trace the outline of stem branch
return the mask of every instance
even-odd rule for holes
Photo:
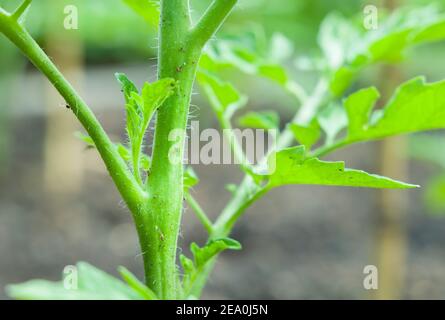
[[[197,42],[198,46],[203,47],[218,30],[237,2],[237,0],[214,0],[198,22],[192,31],[192,36]]]
[[[114,144],[110,140],[101,125],[87,105],[31,36],[15,19],[15,18],[0,8],[0,31],[13,43],[18,47],[21,51],[48,79],[66,101],[70,108],[93,140],[111,176],[122,196],[132,212],[137,211],[139,203],[144,199],[145,195],[136,182],[123,159],[119,155]]]

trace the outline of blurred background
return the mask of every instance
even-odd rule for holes
[[[406,299],[445,299],[445,143],[442,131],[417,138],[406,137],[354,146],[331,155],[328,159],[345,160],[348,166],[422,185],[422,189],[410,191],[385,191],[345,188],[294,186],[277,189],[254,205],[240,222],[232,236],[243,244],[243,251],[222,255],[204,295],[208,299],[323,299],[327,298],[348,299],[385,298]],[[84,260],[115,275],[117,265],[125,265],[142,279],[142,261],[132,221],[96,152],[88,149],[73,135],[81,127],[48,83],[4,37],[0,37],[0,286],[0,298],[6,299],[4,285],[36,278],[59,280],[63,267]],[[27,28],[85,99],[115,141],[125,140],[123,99],[113,73],[124,72],[139,85],[156,77],[156,32],[120,0],[95,1],[79,0],[35,0],[28,15]],[[402,5],[427,5],[433,1],[407,0],[380,1],[340,0],[243,0],[222,31],[221,36],[256,32],[268,41],[279,33],[290,39],[295,57],[322,56],[316,41],[319,25],[328,12],[337,11],[352,18],[362,15],[364,5],[371,4],[390,10]],[[435,43],[410,50],[405,60],[395,66],[380,65],[366,71],[355,85],[356,89],[372,84],[389,91],[399,83],[418,75],[426,75],[428,82],[445,79],[445,43]],[[201,180],[195,191],[195,196],[212,217],[216,216],[231,196],[223,187],[243,178],[235,166],[199,166],[193,166]],[[294,101],[273,84],[263,79],[238,74],[233,77],[238,89],[250,97],[248,109],[274,109],[280,112],[282,125],[291,119]],[[186,210],[180,242],[184,249],[192,241],[205,242],[205,233],[190,211]],[[191,113],[201,121],[200,127],[219,127],[204,97],[195,95]],[[379,266],[379,291],[366,291],[363,286],[365,265]],[[289,68],[297,81],[310,91],[314,81],[314,72],[299,69],[299,63],[289,63]],[[63,29],[64,8],[68,3],[79,9],[79,30]],[[198,15],[210,1],[192,0],[192,5]],[[19,1],[0,0],[5,9],[14,8]],[[388,73],[398,79],[394,84],[386,83]]]

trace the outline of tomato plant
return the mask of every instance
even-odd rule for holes
[[[407,48],[426,42],[442,40],[445,36],[445,18],[435,7],[418,10],[403,10],[393,14],[376,30],[366,30],[338,14],[330,14],[321,25],[318,40],[323,56],[310,62],[319,72],[319,81],[310,94],[292,78],[280,61],[239,39],[226,39],[209,42],[236,4],[237,0],[214,0],[197,22],[192,21],[189,0],[168,0],[158,1],[126,0],[127,4],[154,26],[159,26],[158,80],[138,89],[126,75],[117,72],[116,77],[122,87],[125,103],[127,143],[112,142],[90,109],[23,26],[23,17],[32,1],[26,0],[12,14],[0,8],[0,30],[53,84],[87,132],[80,137],[90,146],[96,148],[134,219],[144,260],[145,282],[141,282],[124,267],[119,269],[125,283],[85,263],[78,263],[79,285],[77,290],[67,290],[59,283],[36,280],[8,287],[12,297],[31,299],[53,298],[80,299],[188,299],[199,298],[219,254],[225,250],[241,250],[241,243],[229,238],[235,224],[251,205],[276,187],[292,184],[411,189],[418,186],[358,170],[346,168],[344,162],[325,161],[320,159],[336,150],[350,145],[413,132],[445,128],[445,82],[427,83],[422,76],[402,84],[381,109],[376,107],[380,92],[373,86],[350,93],[354,81],[366,67],[381,62],[397,62]],[[191,98],[195,78],[208,98],[222,129],[232,129],[232,116],[246,104],[246,98],[232,84],[222,78],[221,71],[228,68],[267,79],[279,86],[293,98],[299,106],[293,119],[279,133],[276,144],[258,166],[242,164],[240,168],[245,175],[241,184],[230,188],[234,195],[215,222],[211,221],[189,191],[199,180],[191,168],[184,168],[182,161],[172,161],[172,157],[182,159]],[[180,254],[182,273],[177,270],[177,245],[184,200],[194,210],[209,235],[207,243],[201,246],[193,243],[191,247],[192,259]],[[243,126],[279,130],[279,116],[271,111],[248,113],[239,120]],[[144,139],[154,116],[156,120],[152,155],[144,154]],[[231,148],[240,159],[246,157],[236,139],[231,139]],[[184,133],[171,140],[171,133],[178,130]]]

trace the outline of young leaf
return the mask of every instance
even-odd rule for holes
[[[162,106],[166,99],[168,99],[173,93],[176,87],[176,80],[169,78],[161,79],[153,83],[145,83],[142,90],[142,100],[139,102],[143,104],[143,113],[144,123],[149,123],[151,120],[154,113],[158,108]]]
[[[237,241],[229,238],[219,238],[221,239],[212,240],[203,247],[201,248],[195,243],[191,243],[191,250],[193,254],[195,267],[198,269],[202,267],[211,259],[216,255],[225,250],[241,250],[242,248],[241,244]]]
[[[280,120],[277,112],[271,111],[264,111],[262,112],[250,112],[241,117],[238,121],[241,126],[250,128],[270,130],[268,129],[278,129]]]
[[[228,238],[222,238],[218,239],[210,240],[205,246],[201,248],[195,243],[191,243],[191,251],[194,257],[193,261],[182,254],[180,260],[184,272],[183,281],[184,293],[187,298],[191,294],[196,277],[204,270],[204,268],[209,261],[218,254],[225,250],[241,250],[241,245],[238,241]]]
[[[150,166],[150,159],[142,154],[142,146],[145,134],[148,128],[150,122],[154,114],[173,93],[176,87],[176,80],[168,78],[159,80],[153,83],[145,83],[140,95],[135,85],[122,73],[117,73],[116,78],[121,84],[126,103],[127,122],[126,129],[129,138],[130,158],[126,161],[131,163],[133,169],[133,173],[137,181],[142,185],[142,180],[140,174],[141,166],[144,171],[148,171]],[[121,155],[123,150],[121,146]]]
[[[67,288],[64,285],[64,281],[60,282],[53,282],[42,280],[34,280],[20,284],[7,286],[7,291],[10,296],[16,299],[23,299],[44,300],[48,299],[65,300],[75,300],[79,299],[94,300],[117,300],[140,299],[146,298],[138,292],[129,287],[119,280],[96,268],[84,262],[77,263],[77,287]],[[76,284],[73,277],[73,284]]]
[[[305,158],[305,146],[299,146],[282,150],[270,156],[269,161],[270,174],[268,176],[268,182],[265,188],[273,188],[285,185],[293,184],[316,185],[341,186],[377,188],[397,188],[401,189],[412,188],[418,187],[417,186],[401,182],[384,177],[367,173],[363,171],[350,169],[346,169],[344,162],[331,162],[321,161],[316,158]]]
[[[147,300],[158,300],[156,294],[143,283],[132,273],[126,268],[122,266],[121,265],[118,269],[118,270],[121,276],[133,290],[137,292]]]
[[[137,88],[132,81],[128,79],[128,78],[125,74],[121,73],[116,73],[115,76],[118,81],[121,85],[123,94],[124,94],[126,104],[127,103],[129,103],[133,92],[137,94],[139,93],[138,89]]]

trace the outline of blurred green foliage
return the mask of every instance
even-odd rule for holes
[[[157,45],[157,41],[153,27],[148,27],[144,19],[133,12],[126,4],[130,0],[39,0],[32,3],[31,13],[27,18],[27,27],[40,42],[44,41],[46,32],[59,27],[63,29],[63,20],[66,16],[61,8],[65,5],[74,5],[78,8],[79,18],[79,33],[85,44],[87,62],[102,63],[112,61],[141,60],[154,56]],[[382,1],[348,0],[308,0],[304,1],[286,0],[240,0],[240,4],[225,25],[223,34],[239,34],[254,30],[261,30],[268,39],[276,32],[280,32],[290,39],[300,53],[312,50],[318,50],[316,40],[319,25],[328,13],[335,11],[340,12],[347,17],[351,17],[360,15],[364,6],[368,4],[380,5]],[[195,22],[212,0],[191,0],[191,5],[194,11]],[[7,10],[12,10],[19,4],[20,0],[0,0],[0,4]],[[403,4],[413,4],[418,5],[432,3],[425,0],[404,0]],[[4,47],[0,41],[0,48]]]

